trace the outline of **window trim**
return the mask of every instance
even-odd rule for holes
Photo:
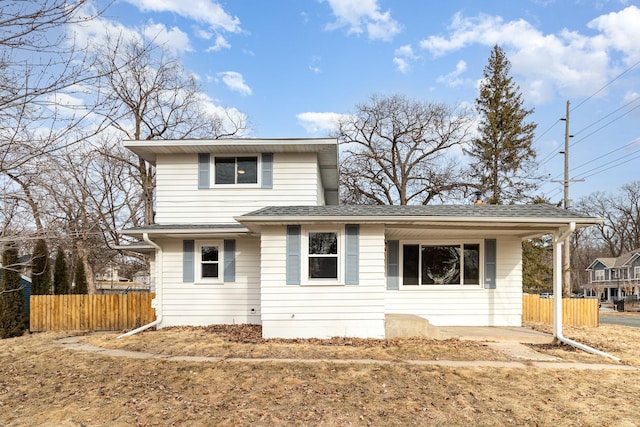
[[[260,188],[262,184],[262,156],[259,154],[224,154],[213,154],[210,159],[210,188],[238,188],[238,186],[245,188]],[[238,183],[237,180],[237,166],[238,168],[237,159],[240,158],[256,158],[256,183]],[[235,167],[234,179],[235,183],[221,184],[216,183],[216,158],[233,158]]]
[[[636,279],[640,279],[640,266],[634,266],[634,278]]]
[[[195,255],[194,260],[195,266],[194,271],[195,275],[194,279],[194,283],[209,284],[220,284],[224,283],[224,240],[201,240],[195,242],[195,249],[194,251]],[[213,246],[218,247],[218,277],[214,278],[208,278],[202,277],[202,247]]]
[[[448,239],[446,240],[403,240],[399,241],[398,256],[398,272],[399,290],[447,290],[463,288],[468,289],[484,289],[485,267],[485,239],[470,239],[458,240]],[[462,256],[460,260],[460,283],[444,284],[422,284],[422,246],[458,246],[461,248]],[[464,245],[479,245],[479,258],[478,263],[479,270],[477,283],[469,284],[464,284]],[[408,285],[404,285],[404,245],[418,245],[418,284]]]
[[[594,281],[604,281],[605,279],[605,270],[603,269],[597,269],[595,270],[594,271]]]
[[[300,285],[344,285],[344,270],[343,266],[346,255],[345,251],[344,232],[340,227],[324,226],[309,226],[305,227],[303,226],[301,230],[301,270]],[[336,267],[337,273],[337,278],[309,278],[309,261],[312,255],[309,252],[309,235],[312,233],[335,233],[337,241]],[[321,257],[329,257],[328,254]],[[334,255],[330,255],[332,258]]]

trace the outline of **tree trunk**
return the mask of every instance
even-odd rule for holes
[[[90,262],[89,261],[89,250],[87,250],[83,241],[76,242],[77,253],[80,260],[83,264],[85,269],[85,275],[87,280],[87,284],[88,294],[96,294],[97,290],[95,281],[94,272]]]

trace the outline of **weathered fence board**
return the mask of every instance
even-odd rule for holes
[[[598,300],[587,298],[563,298],[562,303],[562,311],[563,325],[570,326],[586,326],[595,327],[599,325],[599,313]],[[525,294],[523,297],[523,305],[522,322],[537,322],[553,324],[553,298],[540,298],[539,295],[529,295]]]
[[[132,293],[125,294],[87,295],[31,295],[30,300],[30,328],[31,332],[84,330],[101,331],[107,331],[133,329],[151,322],[155,320],[155,312],[151,305],[151,301],[156,295],[152,293]]]

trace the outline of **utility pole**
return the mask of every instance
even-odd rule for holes
[[[569,197],[569,140],[571,136],[569,133],[570,111],[570,101],[567,99],[566,106],[566,114],[564,119],[565,123],[565,136],[564,159],[564,180],[563,184],[564,188],[564,208],[569,209],[571,203]],[[568,235],[564,242],[563,247],[562,278],[563,276],[563,296],[569,297],[571,293],[570,249],[570,235]]]

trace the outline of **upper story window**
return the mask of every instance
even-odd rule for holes
[[[480,244],[476,243],[427,245],[413,244],[402,244],[402,282],[404,286],[429,285],[480,285]]]
[[[257,157],[216,157],[214,162],[215,174],[215,184],[257,184],[258,180],[258,162]]]
[[[603,281],[605,278],[605,274],[604,270],[596,270],[594,271],[595,281]]]
[[[640,277],[640,266],[635,266],[634,269],[634,278],[639,279]]]

